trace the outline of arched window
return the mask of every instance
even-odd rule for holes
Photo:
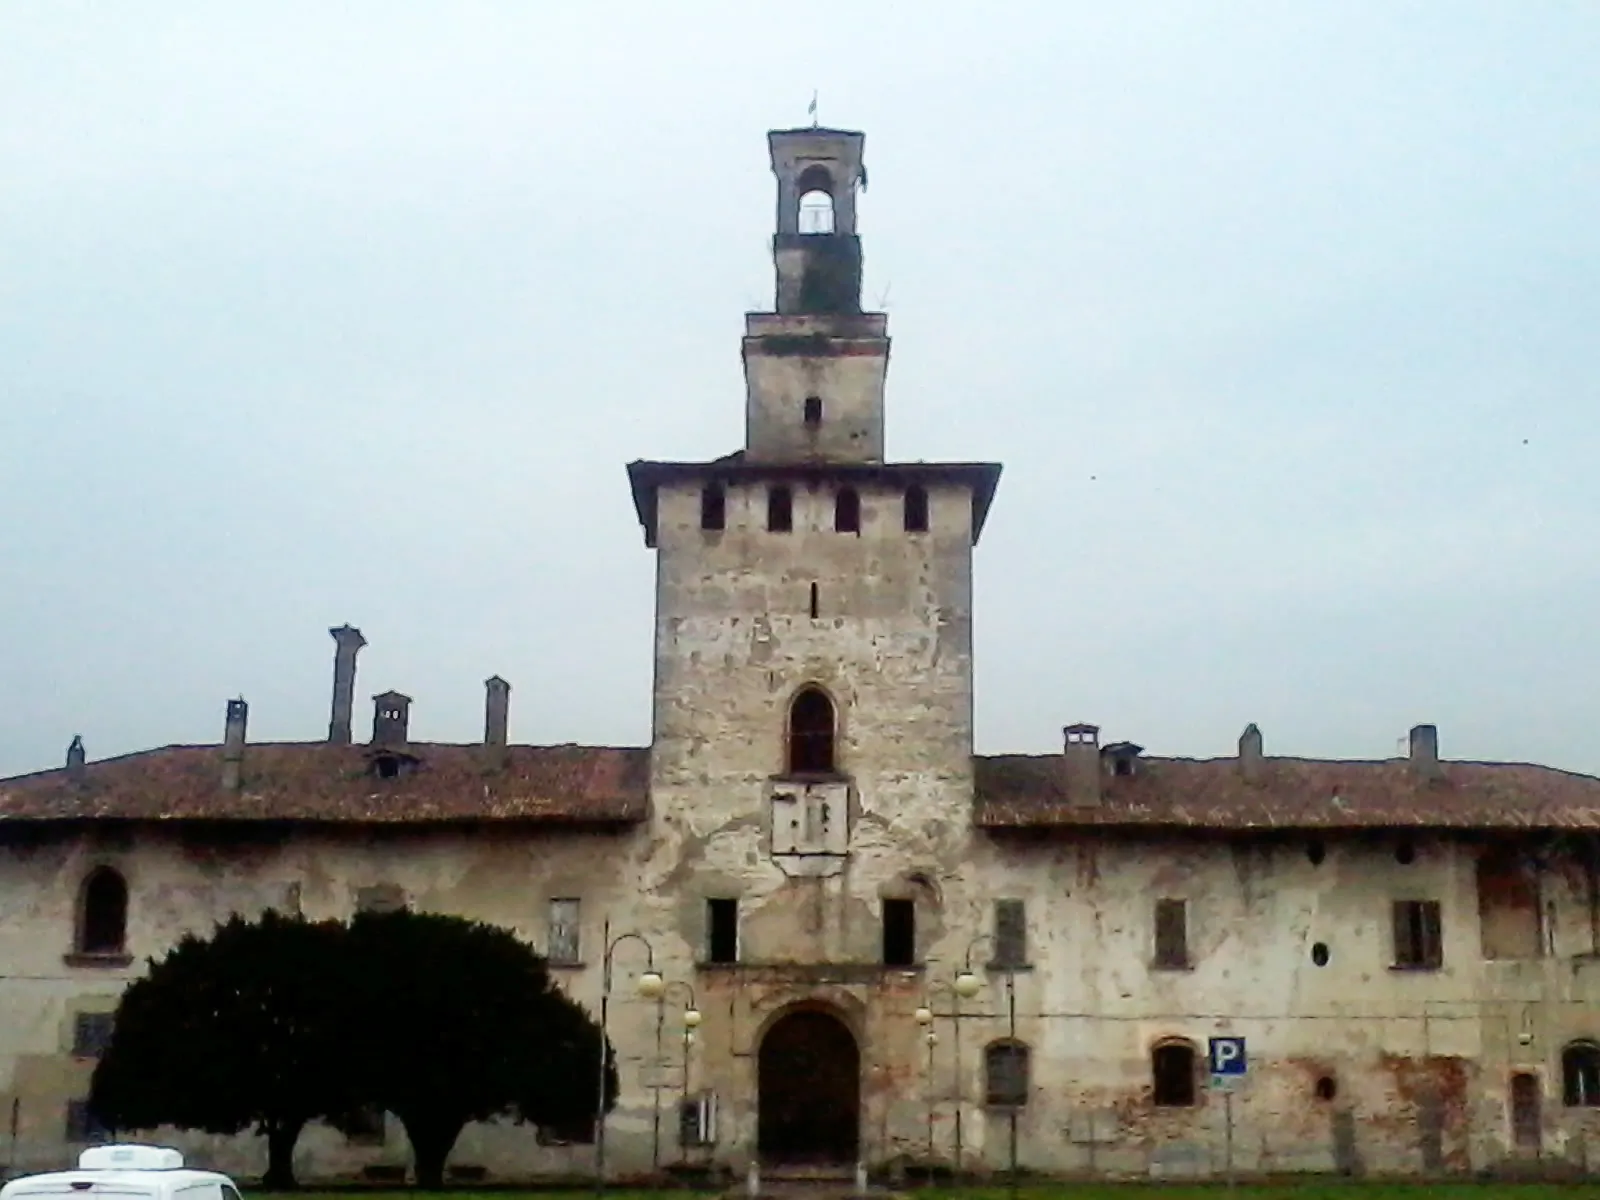
[[[1029,1048],[1020,1042],[1005,1041],[992,1044],[985,1049],[986,1104],[992,1107],[1023,1107],[1027,1102],[1029,1087]]]
[[[904,531],[909,532],[926,532],[928,528],[928,498],[925,488],[914,484],[907,487],[904,494]]]
[[[1196,1052],[1194,1046],[1186,1041],[1174,1040],[1158,1044],[1152,1051],[1153,1104],[1165,1107],[1188,1107],[1196,1104]]]
[[[1600,1107],[1600,1045],[1588,1040],[1570,1042],[1562,1051],[1563,1099],[1568,1107]]]
[[[794,698],[789,710],[788,749],[789,772],[797,774],[810,773],[831,773],[835,770],[834,751],[835,746],[834,709],[831,701],[819,688],[810,687],[802,689]]]
[[[835,529],[839,532],[860,533],[860,500],[858,492],[854,488],[844,487],[837,492],[835,500]]]
[[[819,165],[813,165],[802,174],[796,186],[799,196],[798,223],[799,232],[803,234],[830,234],[834,232],[835,218],[832,177],[826,169]]]
[[[108,867],[99,867],[88,876],[82,889],[78,927],[77,952],[88,955],[117,955],[125,952],[128,894],[126,883],[118,872]]]

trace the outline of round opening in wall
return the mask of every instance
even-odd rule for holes
[[[1415,847],[1408,841],[1401,841],[1395,849],[1395,860],[1402,865],[1409,865],[1414,862],[1416,855]]]
[[[1315,1083],[1314,1091],[1317,1099],[1323,1101],[1331,1101],[1337,1093],[1337,1086],[1335,1080],[1330,1076],[1322,1076]]]
[[[1324,844],[1319,840],[1313,840],[1306,846],[1306,854],[1309,861],[1312,865],[1319,865],[1324,861],[1326,853]]]
[[[1323,942],[1317,942],[1312,946],[1311,957],[1314,965],[1321,967],[1326,966],[1330,957],[1329,946]]]

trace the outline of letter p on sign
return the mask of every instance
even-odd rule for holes
[[[1246,1046],[1244,1037],[1214,1037],[1209,1040],[1210,1071],[1214,1076],[1229,1077],[1240,1077],[1245,1075],[1247,1067]]]

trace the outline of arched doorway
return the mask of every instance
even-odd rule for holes
[[[762,1160],[772,1164],[819,1165],[853,1163],[858,1156],[860,1127],[860,1053],[852,1032],[836,1017],[822,1010],[804,1009],[785,1014],[772,1025],[761,1042],[758,1060],[758,1147]]]

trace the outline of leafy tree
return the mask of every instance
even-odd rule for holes
[[[151,961],[148,975],[130,984],[119,1003],[112,1040],[93,1073],[90,1104],[97,1117],[110,1128],[149,1129],[162,1124],[229,1135],[250,1128],[267,1137],[269,1165],[265,1181],[269,1187],[293,1187],[293,1150],[307,1121],[350,1106],[346,1079],[339,1062],[343,1017],[336,979],[345,932],[337,923],[315,924],[269,912],[254,922],[235,916],[206,939],[187,934],[161,961]]]
[[[600,1031],[584,1009],[552,983],[544,959],[508,930],[451,916],[402,912],[358,915],[350,926],[346,959],[347,997],[357,1018],[349,1029],[348,1058],[364,1099],[394,1113],[404,1126],[412,1148],[417,1180],[424,1187],[442,1187],[444,1163],[466,1123],[503,1114],[544,1126],[581,1123],[594,1115],[600,1095]],[[613,1050],[606,1045],[606,1108],[615,1104],[617,1085]]]

